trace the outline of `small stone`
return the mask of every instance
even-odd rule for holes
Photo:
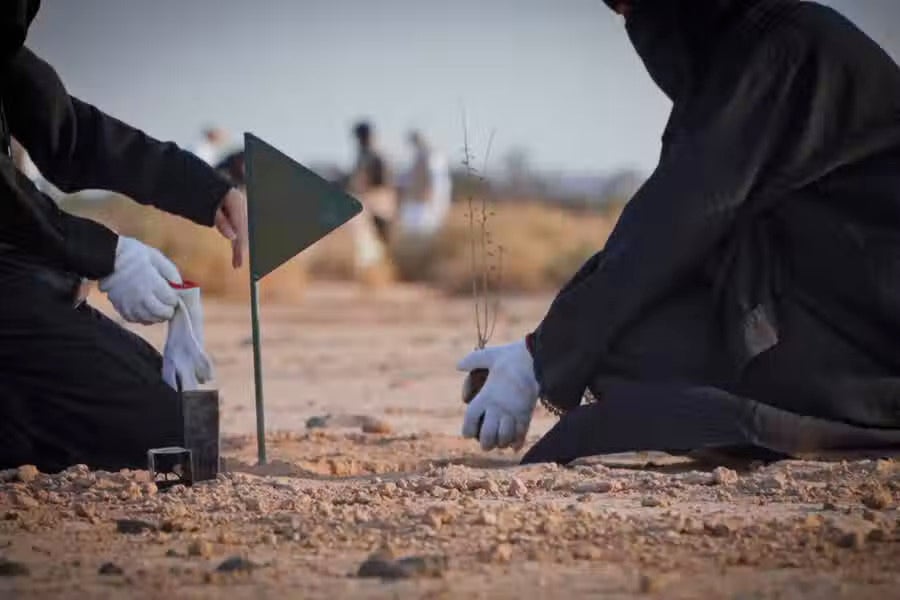
[[[211,556],[213,551],[212,546],[208,541],[201,539],[193,539],[189,545],[187,550],[189,556],[207,558]]]
[[[331,417],[330,415],[326,415],[322,416],[314,416],[307,419],[306,423],[306,427],[309,429],[322,428],[326,427]]]
[[[90,489],[94,486],[96,482],[96,478],[93,476],[83,476],[74,478],[72,482],[73,486],[79,489],[84,490]]]
[[[658,507],[663,505],[663,500],[657,497],[653,496],[647,496],[641,499],[641,505],[644,507]]]
[[[583,494],[606,493],[613,491],[619,487],[611,481],[605,480],[598,480],[594,481],[587,481],[579,483],[572,488],[573,492],[577,494]]]
[[[173,558],[178,557],[180,556],[177,550],[171,548],[166,551],[166,557]]]
[[[729,486],[737,484],[739,480],[739,477],[736,471],[721,466],[714,469],[713,474],[713,482],[718,485]]]
[[[35,508],[39,506],[39,502],[29,494],[18,491],[11,493],[11,498],[13,505],[19,508],[29,509],[30,508]]]
[[[385,421],[367,416],[363,421],[361,429],[363,433],[376,434],[389,434],[393,433],[393,429],[390,424]]]
[[[6,577],[25,576],[30,574],[30,569],[25,564],[9,560],[4,558],[0,558],[0,577]]]
[[[474,490],[484,490],[488,493],[494,495],[499,494],[500,490],[497,482],[491,479],[477,480],[469,483],[469,489]]]
[[[120,500],[137,500],[142,498],[143,494],[141,486],[136,483],[132,482],[127,485],[123,489],[120,493]]]
[[[870,522],[877,522],[879,518],[877,513],[869,509],[865,509],[862,514],[863,519]]]
[[[657,592],[659,589],[659,585],[656,579],[646,574],[640,574],[638,581],[638,591],[642,594],[648,594]]]
[[[573,551],[573,558],[581,560],[596,560],[602,557],[602,552],[595,546],[589,543],[585,543],[576,547]]]
[[[499,563],[507,563],[511,560],[513,552],[512,546],[506,543],[502,543],[495,546],[490,550],[488,552],[485,558],[489,561]]]
[[[167,517],[175,519],[187,516],[189,512],[187,508],[184,504],[179,501],[179,502],[166,505],[163,511]]]
[[[132,472],[132,477],[135,482],[142,484],[150,483],[154,480],[150,472],[146,470],[141,470]]]
[[[837,511],[838,507],[834,502],[830,501],[825,501],[823,504],[823,508],[821,508],[825,511]]]
[[[116,521],[117,531],[124,534],[140,534],[149,531],[156,531],[156,526],[155,525],[146,521],[131,519],[121,519]]]
[[[482,511],[479,515],[477,522],[477,524],[492,526],[497,524],[498,520],[497,516],[493,513],[488,511]]]
[[[874,510],[884,510],[890,507],[892,503],[892,499],[891,494],[882,488],[879,488],[869,493],[862,498],[862,504],[868,508]]]
[[[278,544],[278,536],[273,533],[269,533],[262,536],[262,543],[267,545],[274,546]]]
[[[4,483],[14,481],[17,477],[18,472],[17,469],[4,469],[0,471],[0,483]]]
[[[219,533],[217,538],[217,542],[221,544],[236,544],[238,541],[237,536],[228,530],[224,530]]]
[[[164,519],[160,526],[160,531],[167,533],[194,531],[198,529],[194,524],[186,519],[175,518],[173,519]]]
[[[400,579],[420,577],[439,577],[447,570],[447,558],[442,556],[413,556],[395,560],[380,553],[375,553],[362,563],[357,572],[357,577],[364,578]]]
[[[888,537],[887,533],[885,530],[878,528],[874,528],[868,532],[866,537],[867,541],[872,542],[878,543],[887,541]]]
[[[809,514],[803,521],[804,526],[810,529],[818,529],[822,527],[824,523],[824,520],[821,515],[815,514]]]
[[[266,512],[267,508],[263,500],[259,498],[253,497],[254,498],[249,498],[245,501],[245,505],[248,510],[255,512],[262,513]]]
[[[20,482],[27,483],[31,483],[37,478],[40,473],[36,466],[32,465],[22,465],[16,469],[16,477]]]
[[[94,506],[90,504],[80,503],[75,505],[74,510],[76,516],[83,518],[91,519],[96,516],[96,511]]]
[[[247,572],[252,570],[258,567],[258,565],[247,559],[239,556],[233,556],[222,562],[216,569],[219,572],[236,572],[240,571]]]
[[[701,485],[706,486],[714,483],[712,474],[706,472],[694,471],[682,474],[680,480],[687,485]]]
[[[864,534],[859,530],[843,531],[838,537],[835,542],[838,547],[852,549],[861,549],[864,545]]]
[[[730,535],[732,531],[731,526],[724,522],[718,522],[714,523],[708,523],[705,525],[706,531],[714,537],[726,537]]]
[[[526,495],[528,491],[526,484],[518,478],[513,478],[510,482],[507,494],[514,497],[521,497]]]
[[[391,497],[395,495],[398,489],[397,485],[392,482],[387,482],[381,484],[378,488],[378,493],[385,497]]]
[[[124,572],[122,568],[115,564],[111,562],[107,562],[102,565],[98,570],[98,575],[122,575]]]
[[[776,473],[763,479],[760,483],[760,488],[767,491],[780,491],[785,489],[788,483],[788,480],[787,476],[781,473]]]

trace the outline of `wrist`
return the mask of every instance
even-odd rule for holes
[[[525,346],[533,360],[535,356],[534,336],[534,332],[530,332],[524,337]]]

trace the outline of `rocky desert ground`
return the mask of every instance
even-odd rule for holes
[[[472,347],[475,337],[471,303],[409,285],[373,292],[348,284],[315,284],[298,304],[262,306],[269,464],[256,466],[249,313],[246,304],[209,300],[205,305],[207,346],[215,361],[221,398],[225,470],[216,481],[159,491],[146,471],[92,472],[78,464],[57,475],[40,473],[26,465],[0,474],[0,597],[5,598],[622,598],[848,598],[900,598],[900,462],[879,456],[817,462],[789,461],[767,465],[700,463],[657,454],[597,457],[566,467],[550,465],[519,467],[514,452],[485,453],[458,435],[463,411],[455,362]],[[506,298],[494,342],[512,341],[540,319],[550,296]],[[529,435],[535,439],[553,423],[553,416],[539,411]],[[141,333],[161,347],[166,328],[139,328]]]

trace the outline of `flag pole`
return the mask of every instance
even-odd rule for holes
[[[257,272],[257,264],[259,257],[256,251],[257,236],[256,227],[256,203],[260,201],[255,192],[255,186],[251,184],[255,177],[253,160],[246,160],[245,165],[247,182],[246,193],[247,200],[249,269],[251,305],[251,318],[256,421],[258,460],[258,465],[265,465],[267,461],[265,431],[265,420],[260,327],[259,282],[263,275]],[[246,152],[250,144],[251,136],[245,132],[244,148]]]
[[[265,465],[267,460],[266,451],[264,402],[262,368],[260,330],[259,323],[259,300],[258,293],[259,283],[251,274],[251,316],[254,376],[255,386],[255,398],[257,431],[258,465]]]

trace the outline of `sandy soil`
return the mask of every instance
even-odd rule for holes
[[[372,294],[347,285],[316,285],[302,306],[263,306],[264,351],[270,464],[256,467],[249,321],[246,307],[208,302],[206,334],[218,371],[227,472],[216,481],[160,493],[145,472],[97,473],[76,465],[62,474],[44,475],[26,467],[0,474],[0,598],[83,597],[522,598],[526,597],[793,598],[900,598],[900,463],[889,459],[718,466],[647,454],[591,459],[565,469],[549,465],[518,468],[513,452],[485,453],[457,436],[463,410],[454,362],[472,346],[474,335],[470,302],[450,301],[420,288],[399,287]],[[550,298],[507,299],[494,342],[516,339],[540,317]],[[365,433],[343,414],[377,418],[390,432]],[[307,429],[306,420],[328,414],[348,426]],[[554,422],[540,411],[530,432],[535,438]],[[165,328],[140,328],[153,343],[162,344]]]

